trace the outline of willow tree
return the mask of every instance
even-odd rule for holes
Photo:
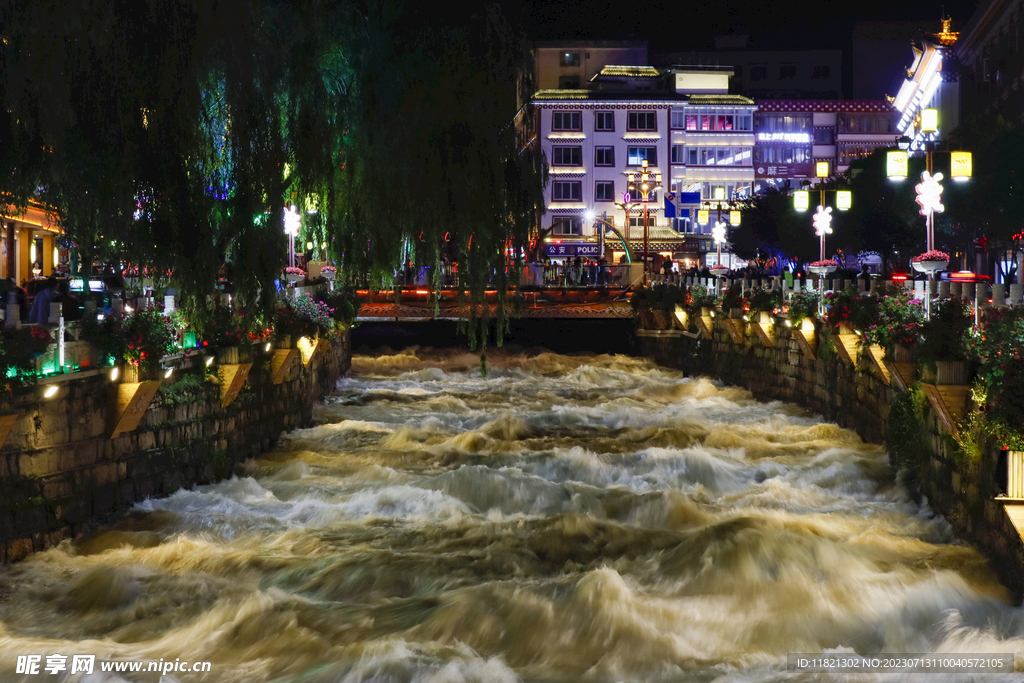
[[[388,275],[401,264],[410,243],[432,268],[437,286],[444,258],[455,260],[470,304],[471,343],[480,329],[486,333],[487,310],[484,291],[492,285],[498,293],[499,339],[505,311],[504,297],[517,272],[541,203],[545,179],[542,157],[527,141],[520,113],[532,90],[530,52],[515,20],[494,5],[426,4],[381,0],[361,6],[356,21],[362,28],[351,54],[354,82],[348,122],[340,151],[344,163],[323,195],[336,248],[350,272]]]
[[[311,187],[336,173],[332,139],[341,135],[337,112],[344,110],[344,91],[330,61],[348,26],[334,20],[345,6],[323,0],[282,3],[265,0],[207,3],[200,0],[146,0],[140,3],[42,0],[4,4],[0,11],[3,98],[6,119],[1,174],[7,203],[24,204],[33,194],[53,208],[68,235],[90,259],[121,260],[172,270],[187,305],[198,312],[214,288],[218,264],[228,255],[235,259],[240,298],[263,308],[269,305],[284,257],[283,210],[286,197],[301,183]]]

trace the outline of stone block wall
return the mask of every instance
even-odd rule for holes
[[[181,400],[159,392],[136,429],[112,439],[107,436],[107,420],[116,387],[104,374],[66,383],[66,394],[56,399],[20,406],[20,415],[0,453],[0,561],[11,562],[75,536],[146,498],[168,495],[178,489],[229,477],[237,463],[271,449],[284,431],[311,425],[313,405],[332,389],[351,364],[348,336],[332,347],[323,343],[307,367],[295,362],[283,384],[272,384],[268,355],[254,363],[245,387],[233,403],[222,408],[217,384],[197,400]]]
[[[863,358],[856,368],[840,359],[835,350],[819,335],[816,358],[808,358],[802,351],[791,329],[777,324],[773,348],[765,346],[752,334],[748,323],[743,344],[735,344],[719,318],[715,319],[713,339],[702,339],[679,331],[657,332],[640,330],[636,335],[640,354],[666,366],[697,376],[709,376],[749,390],[760,400],[780,400],[797,404],[859,434],[867,442],[886,444],[888,412],[896,390]],[[1003,466],[997,453],[986,454],[978,461],[965,461],[957,457],[955,440],[942,429],[937,412],[929,405],[923,410],[931,448],[931,459],[906,480],[914,496],[924,496],[931,508],[945,517],[959,538],[966,539],[987,557],[1002,582],[1013,592],[1018,602],[1024,594],[1024,542],[996,497],[995,473]]]

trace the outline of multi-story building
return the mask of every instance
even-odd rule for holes
[[[627,190],[628,174],[638,172],[646,160],[650,172],[662,174],[663,190],[655,192],[647,206],[648,238],[653,252],[697,262],[707,243],[708,226],[697,226],[694,215],[701,199],[711,199],[714,187],[724,187],[729,194],[748,191],[753,179],[753,100],[728,93],[729,68],[675,68],[664,71],[645,66],[609,66],[597,73],[588,90],[541,90],[534,96],[535,128],[550,166],[550,182],[544,196],[547,210],[542,226],[556,236],[595,238],[595,227],[583,221],[585,212],[606,213],[610,222],[619,228],[635,252],[643,250],[644,209],[636,203],[627,216],[618,206]],[[673,193],[677,215],[674,220],[665,216],[665,192]],[[617,261],[624,251],[611,245],[609,256]]]
[[[816,183],[815,162],[828,161],[830,174],[842,174],[856,160],[870,155],[875,149],[892,147],[899,136],[896,125],[897,111],[886,101],[816,100],[759,101],[754,126],[756,141],[754,152],[755,192],[774,186],[781,189],[798,186],[805,180]]]
[[[965,113],[987,117],[1000,115],[1009,122],[1024,123],[1024,55],[1021,50],[1021,38],[1024,33],[1022,21],[1022,5],[1020,0],[989,0],[980,4],[955,43],[955,51],[961,65],[960,72],[963,86],[962,103]]]

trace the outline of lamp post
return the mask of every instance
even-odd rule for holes
[[[717,211],[716,227],[711,230],[714,241],[718,245],[716,266],[721,267],[721,244],[725,242],[724,227],[736,227],[740,225],[741,217],[741,211],[731,209],[731,205],[725,201],[725,188],[720,186],[713,189],[714,200],[702,202],[709,208],[698,210],[697,223],[701,225],[710,224],[710,211],[713,206]],[[715,239],[715,230],[720,226],[724,226],[721,235],[721,240]],[[728,223],[722,221],[723,205],[728,212]]]
[[[916,202],[920,205],[920,214],[926,217],[926,251],[930,257],[935,250],[934,233],[934,214],[944,212],[944,206],[941,201],[943,173],[934,173],[933,162],[933,142],[926,139],[925,144],[926,169],[921,175],[921,182],[914,187],[917,192]],[[965,182],[972,177],[972,156],[971,152],[951,151],[950,175],[955,182]],[[907,152],[902,150],[887,151],[887,175],[891,181],[899,182],[907,178]],[[912,262],[915,269],[927,273],[928,280],[925,301],[926,318],[930,318],[931,308],[931,284],[935,273],[948,265],[948,260],[923,260]],[[919,129],[922,134],[934,134],[938,132],[938,113],[936,109],[922,109],[919,121]]]
[[[820,201],[812,220],[816,235],[820,237],[819,262],[825,260],[825,236],[832,233],[831,223],[832,217],[831,213],[832,209],[825,206],[825,192],[836,192],[836,207],[841,211],[849,210],[852,205],[852,193],[847,190],[841,190],[837,188],[827,189],[826,183],[830,175],[829,165],[827,161],[818,161],[816,165],[816,176],[819,180]],[[809,209],[809,190],[801,190],[793,193],[795,210],[802,212]],[[805,186],[809,186],[809,182],[805,180]]]
[[[721,261],[721,253],[722,245],[726,239],[726,224],[718,220],[712,230],[713,240],[717,248],[717,260],[715,268],[711,270],[717,271],[716,292],[716,296],[721,296],[721,278],[728,269],[724,267]]]
[[[294,267],[295,263],[294,241],[298,234],[301,223],[301,218],[297,211],[295,205],[285,208],[284,223],[284,230],[289,239],[289,266]]]
[[[649,243],[649,203],[651,195],[662,186],[662,176],[661,172],[651,173],[648,169],[648,162],[645,158],[641,163],[642,167],[640,174],[627,173],[628,187],[631,193],[635,191],[639,192],[644,210],[644,272],[646,281],[648,275]]]

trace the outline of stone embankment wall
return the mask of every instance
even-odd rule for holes
[[[862,352],[859,358],[837,349],[838,337],[818,336],[811,345],[797,338],[802,334],[780,324],[774,326],[770,347],[753,331],[753,323],[726,320],[714,317],[712,339],[678,331],[638,331],[637,338],[640,353],[665,366],[697,376],[709,376],[749,390],[760,400],[780,400],[797,404],[859,434],[866,441],[885,445],[888,434],[889,407],[897,393],[912,389],[913,377],[907,383],[885,371],[881,365]],[[922,410],[930,450],[928,457],[903,474],[912,493],[925,496],[931,508],[945,517],[958,537],[969,542],[990,560],[991,567],[1019,602],[1024,594],[1024,544],[1008,513],[1021,507],[1003,503],[995,497],[1001,490],[997,474],[1005,469],[998,452],[983,454],[979,460],[967,461],[957,456],[957,446],[946,425],[948,419],[928,400]],[[737,343],[737,328],[743,328],[742,343]],[[731,335],[726,325],[734,325]]]
[[[283,432],[311,424],[313,405],[334,388],[337,379],[347,371],[351,361],[348,337],[335,346],[323,343],[305,366],[299,358],[291,364],[282,382],[274,385],[269,354],[255,360],[244,388],[233,402],[223,408],[216,383],[189,396],[159,391],[135,429],[114,438],[108,437],[111,406],[116,403],[117,388],[106,373],[67,383],[64,395],[52,400],[20,406],[19,416],[0,453],[0,561],[11,562],[80,534],[146,498],[169,495],[179,488],[212,482],[231,475],[237,463],[271,449]]]

